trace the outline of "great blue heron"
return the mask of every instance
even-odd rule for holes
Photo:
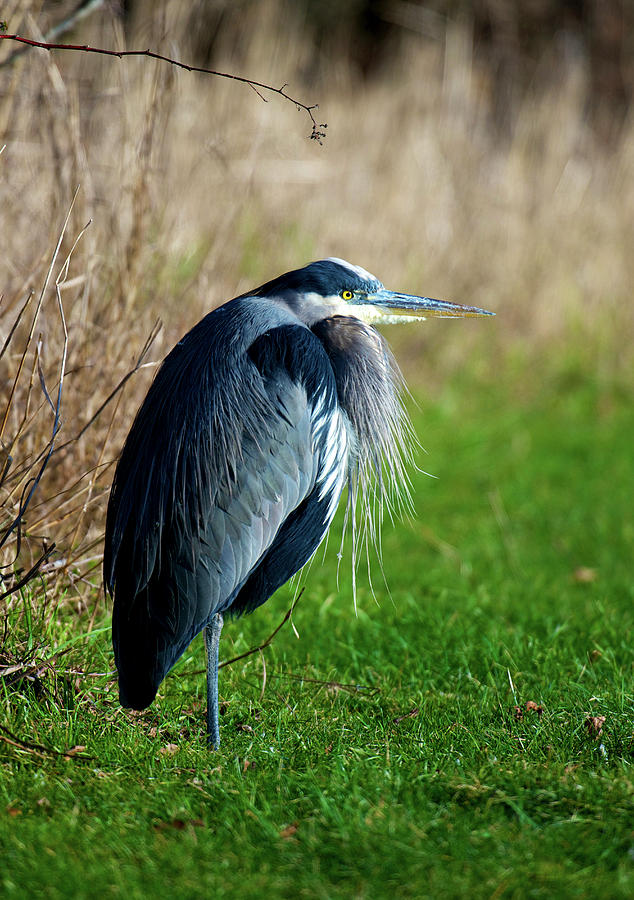
[[[118,463],[108,506],[104,562],[105,584],[114,597],[113,644],[122,706],[142,710],[150,705],[162,680],[195,636],[204,629],[207,654],[207,728],[209,745],[219,746],[218,697],[218,647],[224,616],[250,612],[262,604],[312,557],[329,529],[344,487],[348,485],[352,506],[359,484],[372,477],[379,498],[391,481],[400,481],[408,423],[400,397],[400,375],[385,342],[370,323],[442,317],[490,315],[483,309],[389,291],[368,271],[333,257],[283,275],[216,308],[183,337],[163,362],[135,419]]]

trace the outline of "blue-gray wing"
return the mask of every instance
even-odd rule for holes
[[[239,613],[255,609],[310,558],[327,532],[347,475],[348,431],[338,404],[334,376],[321,342],[305,327],[262,308],[264,301],[228,303],[199,323],[167,357],[133,425],[117,469],[108,512],[104,566],[107,585],[114,594],[113,640],[123,703],[140,709],[150,704],[161,680],[191,641],[217,611]],[[258,313],[273,325],[264,331]]]

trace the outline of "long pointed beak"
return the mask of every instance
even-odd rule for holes
[[[368,297],[368,302],[381,311],[385,310],[386,315],[405,316],[423,319],[431,316],[440,317],[479,317],[496,315],[495,313],[480,308],[458,304],[449,301],[409,295],[383,289]]]

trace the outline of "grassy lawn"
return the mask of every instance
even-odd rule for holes
[[[29,747],[0,742],[0,891],[6,897],[184,896],[289,897],[631,897],[634,893],[634,713],[633,584],[634,410],[631,393],[574,375],[531,372],[501,384],[453,381],[433,404],[421,397],[415,425],[429,454],[420,454],[421,473],[413,478],[417,520],[384,529],[383,564],[388,592],[376,561],[373,566],[374,596],[362,571],[354,615],[349,567],[344,560],[336,589],[337,534],[304,579],[306,589],[292,618],[300,637],[286,624],[262,659],[259,653],[220,672],[222,750],[213,755],[204,748],[204,650],[199,638],[165,682],[152,709],[136,717],[119,709],[112,679],[73,672],[106,673],[113,667],[106,620],[59,661],[57,679],[45,673],[35,687],[3,680],[0,723]],[[227,625],[220,648],[226,659],[267,637],[283,616],[293,593],[288,586],[253,616]],[[33,619],[31,640],[62,644],[87,626],[68,614],[44,637]]]

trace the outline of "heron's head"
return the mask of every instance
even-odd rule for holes
[[[285,274],[251,292],[250,295],[271,298],[286,305],[306,324],[310,326],[323,319],[335,316],[351,316],[369,324],[394,323],[404,321],[421,321],[431,316],[442,317],[477,317],[495,314],[483,309],[425,297],[396,292],[386,289],[380,281],[364,269],[337,258],[330,258],[311,263],[303,268]]]

